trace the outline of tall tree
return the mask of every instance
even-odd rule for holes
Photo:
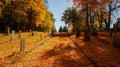
[[[73,32],[79,33],[80,31],[78,30],[78,27],[80,27],[80,20],[81,20],[81,17],[76,9],[76,8],[67,8],[64,12],[63,15],[61,19],[63,21],[65,22],[65,24],[68,24],[69,25],[69,24],[72,24],[73,27]],[[78,26],[79,25],[79,26]]]

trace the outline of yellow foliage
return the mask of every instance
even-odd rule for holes
[[[36,18],[38,19],[35,19],[35,22],[38,27],[41,23],[42,25],[43,26],[49,28],[47,29],[52,29],[53,25],[53,17],[49,11],[47,9],[45,5],[42,0],[15,0],[14,3],[15,3],[14,7],[16,8],[12,9],[13,12],[21,14],[25,16],[24,18],[23,19],[25,20],[22,21],[27,21],[27,16],[27,14],[25,10],[30,9],[28,8],[32,8],[34,11],[35,9],[35,11],[37,15]],[[10,0],[6,0],[8,4],[9,2],[10,4]],[[2,5],[3,4],[0,0],[0,5]],[[0,8],[0,14],[2,10]],[[26,19],[24,19],[25,17],[26,17]]]

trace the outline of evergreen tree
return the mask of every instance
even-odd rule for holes
[[[59,31],[59,32],[63,32],[62,26],[60,26]]]
[[[68,30],[67,26],[64,26],[63,28],[63,32],[68,32]]]
[[[61,20],[65,22],[65,24],[66,24],[70,25],[70,23],[73,27],[72,31],[75,32],[77,37],[79,37],[78,34],[80,34],[80,31],[78,30],[80,26],[80,23],[81,17],[79,13],[76,8],[67,8],[64,12]]]

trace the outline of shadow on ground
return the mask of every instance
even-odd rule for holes
[[[120,58],[119,60],[120,56],[120,49],[116,48],[111,44],[113,43],[109,43],[109,44],[105,42],[99,42],[101,41],[97,40],[97,37],[92,37],[91,35],[91,41],[87,42],[84,42],[83,40],[83,36],[81,36],[81,37],[77,39],[78,38],[74,38],[78,43],[79,47],[80,45],[83,51],[91,60],[96,62],[97,63],[97,67],[120,67]]]
[[[49,62],[52,63],[53,66],[60,67],[89,67],[87,66],[91,67],[92,67],[92,66],[88,60],[85,59],[87,58],[84,58],[82,53],[80,51],[74,44],[70,42],[66,43],[62,42],[64,43],[61,43],[52,49],[52,50],[45,52],[46,53],[39,58],[42,58],[42,60],[48,60],[50,58],[54,57],[54,61],[53,62]]]

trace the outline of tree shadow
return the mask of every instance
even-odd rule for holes
[[[47,59],[50,57],[55,56],[61,55],[72,50],[76,50],[76,49],[68,45],[69,46],[64,46],[64,43],[61,43],[60,45],[53,48],[52,50],[45,52],[45,54],[41,56],[42,58]]]
[[[119,60],[120,56],[120,50],[117,49],[112,46],[110,45],[112,44],[108,44],[105,42],[100,42],[99,40],[95,40],[99,37],[95,37],[97,38],[94,38],[90,41],[88,42],[84,42],[80,39],[75,39],[78,43],[78,44],[82,50],[85,55],[86,53],[86,55],[90,61],[90,62],[94,62],[92,61],[96,62],[97,67],[119,67],[120,66],[119,62],[120,64],[120,58]]]
[[[71,45],[69,42],[67,45],[63,43],[62,43],[60,44],[58,45],[60,46],[53,47],[55,48],[51,50],[46,52],[45,54],[40,57],[44,60],[46,60],[52,57],[55,57],[55,61],[54,59],[53,65],[59,67],[89,67],[87,66],[91,67],[91,66],[90,62],[85,59],[82,54],[77,47],[76,48],[74,44]]]

